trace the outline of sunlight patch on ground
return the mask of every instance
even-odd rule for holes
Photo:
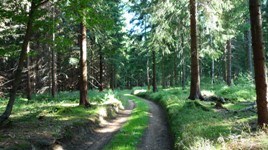
[[[214,91],[202,90],[202,94],[205,96],[209,96],[207,97],[215,95],[215,92]]]
[[[145,92],[148,91],[143,89],[141,90],[136,90],[132,93],[135,95],[139,93]]]
[[[80,105],[76,103],[63,103],[61,104],[60,105],[60,106],[67,107],[75,107]]]
[[[129,116],[132,112],[132,110],[124,110],[118,114],[117,119],[113,120],[110,122],[103,119],[102,116],[99,120],[102,127],[103,125],[103,128],[97,129],[96,132],[101,133],[111,133],[116,131],[119,130],[122,125],[128,120]],[[103,113],[106,113],[103,110],[99,110]]]

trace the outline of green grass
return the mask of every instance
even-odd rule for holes
[[[127,100],[129,99],[134,101],[136,105],[135,109],[133,111],[131,116],[128,121],[122,128],[115,136],[112,140],[105,148],[107,150],[112,150],[110,149],[117,150],[133,150],[137,149],[138,144],[140,144],[142,137],[143,133],[148,125],[149,118],[148,120],[148,110],[149,112],[148,104],[140,99],[134,96],[127,94],[123,95],[125,96],[121,96],[121,99]]]
[[[263,141],[257,139],[261,136],[255,135],[260,132],[251,132],[250,124],[256,122],[256,114],[250,111],[246,112],[232,113],[224,112],[214,109],[214,104],[211,102],[195,101],[187,100],[189,93],[189,89],[183,90],[180,88],[170,88],[168,89],[160,89],[157,93],[147,92],[141,92],[136,95],[155,101],[160,104],[166,109],[168,116],[170,126],[175,138],[175,145],[176,149],[239,149],[238,145],[243,145],[243,140],[248,140],[248,142],[256,143],[257,147],[266,148]],[[202,93],[208,95],[218,95],[229,99],[231,103],[223,105],[230,110],[237,110],[246,107],[246,106],[239,104],[246,101],[251,102],[255,100],[255,91],[253,86],[251,84],[238,86],[240,85],[229,87],[219,85],[215,86],[207,85],[202,85],[203,89]],[[233,143],[237,142],[237,144]]]

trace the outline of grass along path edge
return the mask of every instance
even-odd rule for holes
[[[141,143],[142,137],[149,123],[149,115],[148,117],[149,108],[148,104],[140,98],[137,97],[129,94],[124,94],[121,98],[127,100],[125,99],[130,99],[135,102],[136,106],[134,110],[133,109],[132,114],[128,121],[123,126],[110,142],[104,149],[107,150],[133,150],[137,149],[138,145]]]

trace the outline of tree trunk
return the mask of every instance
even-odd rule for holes
[[[113,64],[112,63],[111,67],[110,71],[111,69],[110,76],[110,87],[113,91],[115,88],[115,65]]]
[[[185,78],[185,66],[186,66],[185,62],[185,58],[184,43],[184,36],[182,33],[181,40],[182,54],[181,53],[182,59],[182,75],[181,82],[183,91],[185,88],[185,81],[186,83]]]
[[[21,51],[19,59],[17,68],[14,75],[14,80],[12,84],[13,85],[11,90],[9,100],[4,113],[1,115],[0,120],[0,124],[1,124],[6,120],[8,119],[11,114],[15,100],[17,89],[20,83],[24,62],[27,56],[27,50],[28,44],[30,40],[32,33],[32,29],[34,18],[34,13],[37,7],[36,6],[35,1],[32,1],[31,4],[30,12],[29,13],[28,20],[26,28],[26,32],[24,37]]]
[[[251,30],[247,31],[247,42],[248,56],[248,67],[249,71],[248,69],[250,75],[251,75],[252,78],[254,78],[253,62],[252,57],[252,42],[251,31],[249,31]]]
[[[93,54],[93,50],[91,50],[90,53],[90,89],[93,89],[94,87],[94,63]]]
[[[32,89],[31,84],[32,86],[31,81],[31,73],[32,75],[31,71],[31,67],[30,65],[31,65],[29,53],[30,53],[30,42],[28,42],[27,49],[27,99],[30,100],[32,99]]]
[[[99,53],[99,65],[100,69],[99,76],[99,91],[102,92],[103,90],[103,56],[102,51],[100,46]]]
[[[199,59],[197,47],[197,41],[196,22],[196,0],[190,0],[190,4],[191,24],[191,79],[190,94],[189,99],[193,100],[198,99],[203,99],[200,89],[200,83],[199,64]]]
[[[156,78],[156,53],[154,49],[152,53],[153,57],[152,60],[153,58],[153,92],[157,92],[157,85],[156,81],[157,83]]]
[[[231,55],[232,57],[231,44],[231,40],[227,40],[227,85],[230,86],[231,86],[232,82],[232,62]]]
[[[213,58],[212,59],[211,72],[211,84],[214,84],[215,76],[215,62]]]
[[[85,105],[83,106],[89,107],[90,105],[87,99],[87,89],[88,91],[87,84],[87,49],[86,32],[86,28],[84,23],[82,22],[81,21],[80,30],[80,39],[81,37],[80,44],[80,101],[79,105]]]
[[[148,87],[147,87],[148,91],[150,90],[150,67],[149,67],[149,54],[147,55],[147,62],[146,62],[146,72],[147,72],[147,85]],[[148,52],[149,53],[149,52]]]
[[[55,40],[55,34],[54,25],[55,13],[54,15],[55,11],[55,7],[54,9],[55,6],[53,6],[53,15],[52,13],[53,20],[53,24],[52,22],[53,27],[51,28],[53,28],[52,39],[52,52],[51,50],[52,54],[51,52],[52,58],[51,74],[52,78],[52,90],[51,88],[52,97],[56,97],[55,96],[57,92],[57,55],[55,51],[55,44],[54,46]]]
[[[253,55],[255,71],[255,81],[256,87],[257,103],[258,119],[258,123],[260,127],[264,128],[268,123],[268,108],[267,103],[268,105],[267,98],[267,87],[266,66],[266,61],[263,43],[262,26],[262,21],[260,8],[260,4],[259,0],[249,0],[250,17],[251,23],[252,43]]]
[[[164,56],[162,56],[161,67],[161,82],[163,90],[165,87],[166,89],[165,80],[165,71],[164,68],[165,70],[164,62],[165,64],[164,60]]]
[[[225,46],[223,56],[223,61],[222,65],[223,69],[223,79],[226,83],[227,81],[227,70],[226,72],[227,68],[227,49]]]
[[[51,67],[52,81],[52,87],[51,91],[52,97],[56,97],[55,96],[57,92],[57,66],[56,64],[57,60],[57,56],[54,50],[54,46],[52,49],[52,67],[51,65],[52,69]]]
[[[174,59],[174,85],[175,87],[178,86],[179,81],[178,80],[178,76],[177,63],[177,49],[175,50]]]

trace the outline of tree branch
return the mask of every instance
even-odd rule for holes
[[[46,0],[42,1],[38,4],[37,4],[33,7],[36,9],[40,7],[48,2],[49,2],[49,0]]]

